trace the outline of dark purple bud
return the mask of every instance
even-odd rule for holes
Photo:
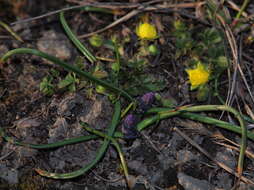
[[[128,114],[124,120],[124,126],[129,126],[127,127],[135,126],[137,122],[137,120],[136,116],[132,114]]]
[[[143,102],[144,103],[148,105],[152,104],[154,102],[155,98],[155,94],[152,92],[151,92],[144,94],[141,98],[141,99]]]
[[[137,138],[138,136],[138,132],[136,128],[136,127],[138,120],[136,116],[132,114],[128,114],[130,115],[127,115],[123,122],[122,131],[124,135],[124,138],[129,139]]]
[[[155,94],[152,92],[150,92],[145,94],[140,98],[138,98],[138,108],[136,109],[136,113],[141,114],[145,113],[147,110],[151,108],[153,103],[155,99]]]

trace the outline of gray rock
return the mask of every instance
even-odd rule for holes
[[[71,94],[67,96],[62,100],[61,100],[60,104],[58,106],[57,112],[59,116],[66,117],[71,116],[72,112],[72,111],[75,107],[76,106],[79,104],[85,103],[84,102],[84,100],[80,95],[76,94]]]
[[[174,151],[172,152],[176,151],[176,150],[179,145],[183,140],[183,139],[178,133],[174,132],[173,131],[172,137],[169,142],[168,150],[171,152]]]
[[[217,160],[223,163],[229,167],[233,169],[235,168],[237,163],[235,159],[234,155],[233,155],[231,150],[226,148],[223,148],[223,151],[218,151],[216,155],[216,160]]]
[[[138,173],[143,175],[147,174],[148,171],[146,165],[144,165],[141,161],[135,160],[128,162],[128,166],[129,168],[134,170],[138,172]]]
[[[215,189],[208,181],[204,180],[197,179],[180,172],[177,176],[178,176],[178,180],[179,184],[183,186],[185,190],[211,190]]]
[[[1,164],[0,167],[0,178],[4,179],[6,181],[10,184],[17,184],[18,182],[18,171],[15,169],[7,167],[6,166]]]
[[[162,169],[163,170],[165,171],[166,170],[173,165],[177,164],[176,163],[176,161],[173,156],[169,156],[165,157],[166,156],[162,154],[158,154],[157,157],[160,163],[160,165]]]
[[[77,122],[70,125],[67,121],[66,117],[70,116],[76,117],[77,121],[83,121],[89,123],[93,127],[104,130],[110,122],[112,111],[110,104],[107,99],[103,97],[99,97],[97,100],[93,101],[85,99],[78,94],[74,94],[69,96],[69,95],[62,100],[60,100],[60,104],[58,104],[58,108],[57,112],[60,116],[56,121],[54,125],[49,129],[49,137],[48,142],[56,142],[61,140],[79,136],[84,135],[85,131]],[[95,155],[102,141],[90,141],[62,147],[50,152],[49,161],[49,166],[57,170],[56,172],[64,172],[68,167],[68,171],[76,169],[78,167],[82,167],[90,162],[94,159],[96,155]],[[56,106],[57,101],[50,106]],[[79,108],[77,111],[77,105]]]
[[[254,190],[254,185],[248,184],[241,182],[240,185],[241,186],[237,189],[240,190]]]
[[[14,125],[18,126],[17,127],[16,129],[19,134],[20,138],[21,137],[31,136],[31,134],[29,130],[29,128],[33,127],[37,127],[41,125],[41,122],[36,118],[32,118],[26,117],[28,118],[23,118],[14,122]]]
[[[72,47],[70,43],[67,39],[66,36],[60,33],[56,33],[55,31],[51,30],[43,33],[43,37],[40,38],[37,43],[37,46],[39,50],[49,54],[57,57],[63,60],[67,60],[71,58],[71,51]]]
[[[216,176],[217,180],[216,180],[212,183],[217,186],[216,187],[224,189],[231,189],[232,187],[233,181],[229,174],[223,171],[222,172],[218,172],[218,174]]]
[[[178,164],[183,164],[189,161],[196,159],[196,156],[191,152],[187,150],[181,150],[177,152],[177,160]]]
[[[65,139],[66,134],[68,131],[68,127],[69,127],[68,123],[67,123],[65,118],[60,117],[58,118],[57,118],[56,122],[49,128],[49,132],[48,132],[49,134],[48,143],[53,143],[63,139],[64,137]]]

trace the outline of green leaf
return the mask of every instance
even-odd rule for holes
[[[49,95],[52,95],[54,92],[54,87],[52,83],[53,79],[52,76],[47,76],[43,78],[41,83],[40,84],[40,90],[43,94],[51,96]]]
[[[220,68],[224,69],[228,68],[229,64],[227,58],[224,56],[220,56],[219,58],[218,56],[217,63],[217,64]]]
[[[93,36],[89,38],[89,42],[92,46],[97,47],[101,47],[103,45],[103,41],[104,41],[102,37],[103,36],[101,36],[97,34],[95,35],[93,35]]]
[[[135,96],[143,94],[147,92],[151,92],[159,91],[163,90],[166,86],[164,80],[159,80],[155,78],[155,77],[151,75],[143,74],[144,75],[137,76],[135,80],[133,80],[125,85],[125,87],[129,93]]]
[[[52,76],[56,78],[59,77],[60,73],[58,70],[54,69],[50,69],[50,72]]]
[[[204,86],[199,87],[197,94],[197,96],[196,96],[198,101],[202,102],[207,100],[208,97],[210,92],[210,87],[209,89],[208,85],[204,85]]]
[[[101,70],[97,70],[93,72],[93,76],[100,79],[105,78],[109,75],[108,74],[106,71]]]
[[[64,88],[74,83],[75,85],[76,80],[74,76],[73,77],[71,73],[67,73],[69,74],[64,78],[66,79],[64,79],[58,83],[58,88]]]
[[[75,83],[73,83],[69,85],[68,88],[69,92],[75,92],[76,91],[76,87]]]
[[[79,69],[84,70],[85,68],[85,63],[84,65],[85,61],[84,58],[80,56],[77,56],[75,60],[75,64],[73,64],[79,68]]]

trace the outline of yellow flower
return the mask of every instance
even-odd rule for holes
[[[138,37],[139,35],[139,38],[144,39],[151,40],[157,38],[157,32],[155,26],[150,24],[147,22],[140,24],[136,29],[136,33]]]
[[[205,70],[205,66],[199,62],[198,61],[197,67],[194,69],[187,69],[186,72],[188,73],[190,84],[191,82],[191,90],[192,90],[208,82],[209,81],[210,71],[206,69]]]

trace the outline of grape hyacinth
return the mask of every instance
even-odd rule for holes
[[[155,94],[152,92],[150,92],[145,94],[140,98],[138,98],[138,106],[135,111],[135,114],[128,114],[124,120],[123,123],[122,131],[126,139],[133,139],[138,137],[139,136],[139,132],[137,130],[137,124],[142,116],[147,110],[151,108],[153,103],[155,100]]]
[[[136,126],[138,122],[138,117],[133,114],[128,114],[124,120],[123,123],[122,131],[124,135],[124,138],[129,139],[137,138],[139,136],[138,132],[136,128]]]
[[[138,100],[138,105],[137,112],[138,114],[142,114],[146,112],[147,110],[151,108],[153,103],[155,100],[155,94],[153,92],[149,92],[145,94],[140,98]]]

